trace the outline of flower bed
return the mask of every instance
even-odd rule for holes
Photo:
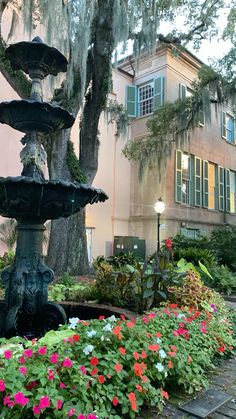
[[[174,382],[190,393],[207,385],[206,372],[212,365],[213,358],[217,355],[222,355],[231,351],[233,346],[232,329],[225,307],[219,310],[215,307],[202,312],[189,308],[179,308],[173,304],[155,310],[135,320],[111,317],[88,321],[81,321],[76,318],[70,319],[69,327],[63,326],[57,331],[51,331],[39,340],[25,341],[20,338],[1,341],[0,374],[0,417],[9,418],[29,417],[52,418],[61,418],[72,417],[81,419],[110,418],[117,419],[127,417],[134,418],[144,404],[161,407],[168,396],[168,385]]]

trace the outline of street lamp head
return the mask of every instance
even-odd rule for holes
[[[163,198],[159,198],[155,204],[154,207],[156,213],[158,214],[162,214],[165,210],[165,204],[162,199]]]

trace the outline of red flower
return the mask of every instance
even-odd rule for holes
[[[171,250],[172,248],[172,243],[171,239],[167,239],[165,242],[165,245],[166,249],[167,249]]]
[[[63,360],[62,367],[70,368],[72,367],[73,363],[70,359],[71,358],[67,358],[67,357]]]
[[[131,328],[135,326],[135,323],[131,321],[130,321],[126,323],[128,328]]]
[[[137,352],[133,352],[133,357],[134,355],[135,360],[138,360],[140,356]]]
[[[137,391],[141,393],[143,391],[143,387],[141,385],[137,384],[136,385],[136,389],[139,390]]]
[[[149,381],[147,376],[141,376],[141,380],[145,383],[147,383]]]
[[[156,336],[157,338],[161,338],[162,334],[163,333],[156,332]]]
[[[218,351],[222,353],[225,352],[225,348],[226,350],[225,346],[222,346],[218,348]]]
[[[29,402],[29,399],[27,397],[26,398],[22,392],[19,392],[14,395],[14,400],[16,404],[18,404],[23,407]]]
[[[102,375],[98,375],[98,380],[100,384],[103,384],[105,381],[105,377]]]
[[[117,363],[117,365],[116,363],[114,367],[116,371],[118,374],[123,368],[123,366],[122,365]]]
[[[58,401],[57,399],[57,403],[56,408],[57,410],[61,410],[62,408],[63,402],[60,398]]]
[[[120,346],[119,351],[122,355],[125,355],[126,353],[126,349],[122,347],[121,348]]]
[[[112,402],[113,406],[115,406],[116,407],[119,402],[118,398],[115,396],[114,395]]]
[[[155,352],[153,351],[158,351],[160,348],[161,347],[157,344],[151,344],[153,345],[149,345],[148,348],[150,351]]]
[[[24,351],[24,355],[28,358],[32,357],[33,353],[33,350],[31,349],[27,349]]]
[[[147,355],[145,351],[142,351],[141,356],[142,360],[143,359],[147,358]]]
[[[172,361],[169,361],[168,363],[168,367],[169,369],[173,368],[173,364]]]
[[[51,363],[58,363],[58,357],[59,357],[58,353],[54,353],[49,357],[51,358],[49,358]]]
[[[105,316],[101,315],[97,318],[101,321],[105,319]]]
[[[169,399],[169,396],[167,392],[163,390],[161,390],[161,392],[164,398]]]
[[[75,342],[79,341],[80,337],[78,334],[74,334],[73,337],[72,337],[74,342]]]
[[[141,364],[139,363],[135,363],[134,366],[134,371],[135,375],[139,376],[141,377],[143,373],[146,369],[147,368],[145,363],[142,362]]]
[[[122,334],[120,333],[122,329],[122,327],[120,326],[116,326],[112,331],[115,336],[116,334],[119,340],[123,339],[122,338]]]
[[[169,354],[173,359],[176,355],[176,352],[170,352],[172,351],[168,352],[168,356]]]
[[[51,401],[50,403],[50,398],[49,400],[48,396],[44,396],[40,398],[40,402],[39,406],[41,409],[45,408],[50,407]]]
[[[128,398],[129,396],[129,401],[131,402],[136,401],[136,396],[134,392],[130,392],[132,393],[129,393]]]
[[[90,360],[90,364],[91,366],[95,366],[98,365],[99,361],[97,357],[92,357]]]
[[[92,376],[97,374],[98,373],[98,369],[96,368],[94,368],[90,373]]]

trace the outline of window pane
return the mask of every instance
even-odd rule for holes
[[[153,100],[154,90],[152,82],[139,88],[138,92],[139,104],[139,116],[141,116],[149,114],[153,112]]]
[[[230,172],[230,212],[235,213],[235,172]]]

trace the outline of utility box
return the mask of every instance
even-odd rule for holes
[[[146,243],[144,239],[139,239],[139,237],[135,236],[115,236],[114,239],[114,255],[116,255],[120,253],[125,253],[132,252],[135,256],[136,257],[140,259],[145,260],[146,256]]]

